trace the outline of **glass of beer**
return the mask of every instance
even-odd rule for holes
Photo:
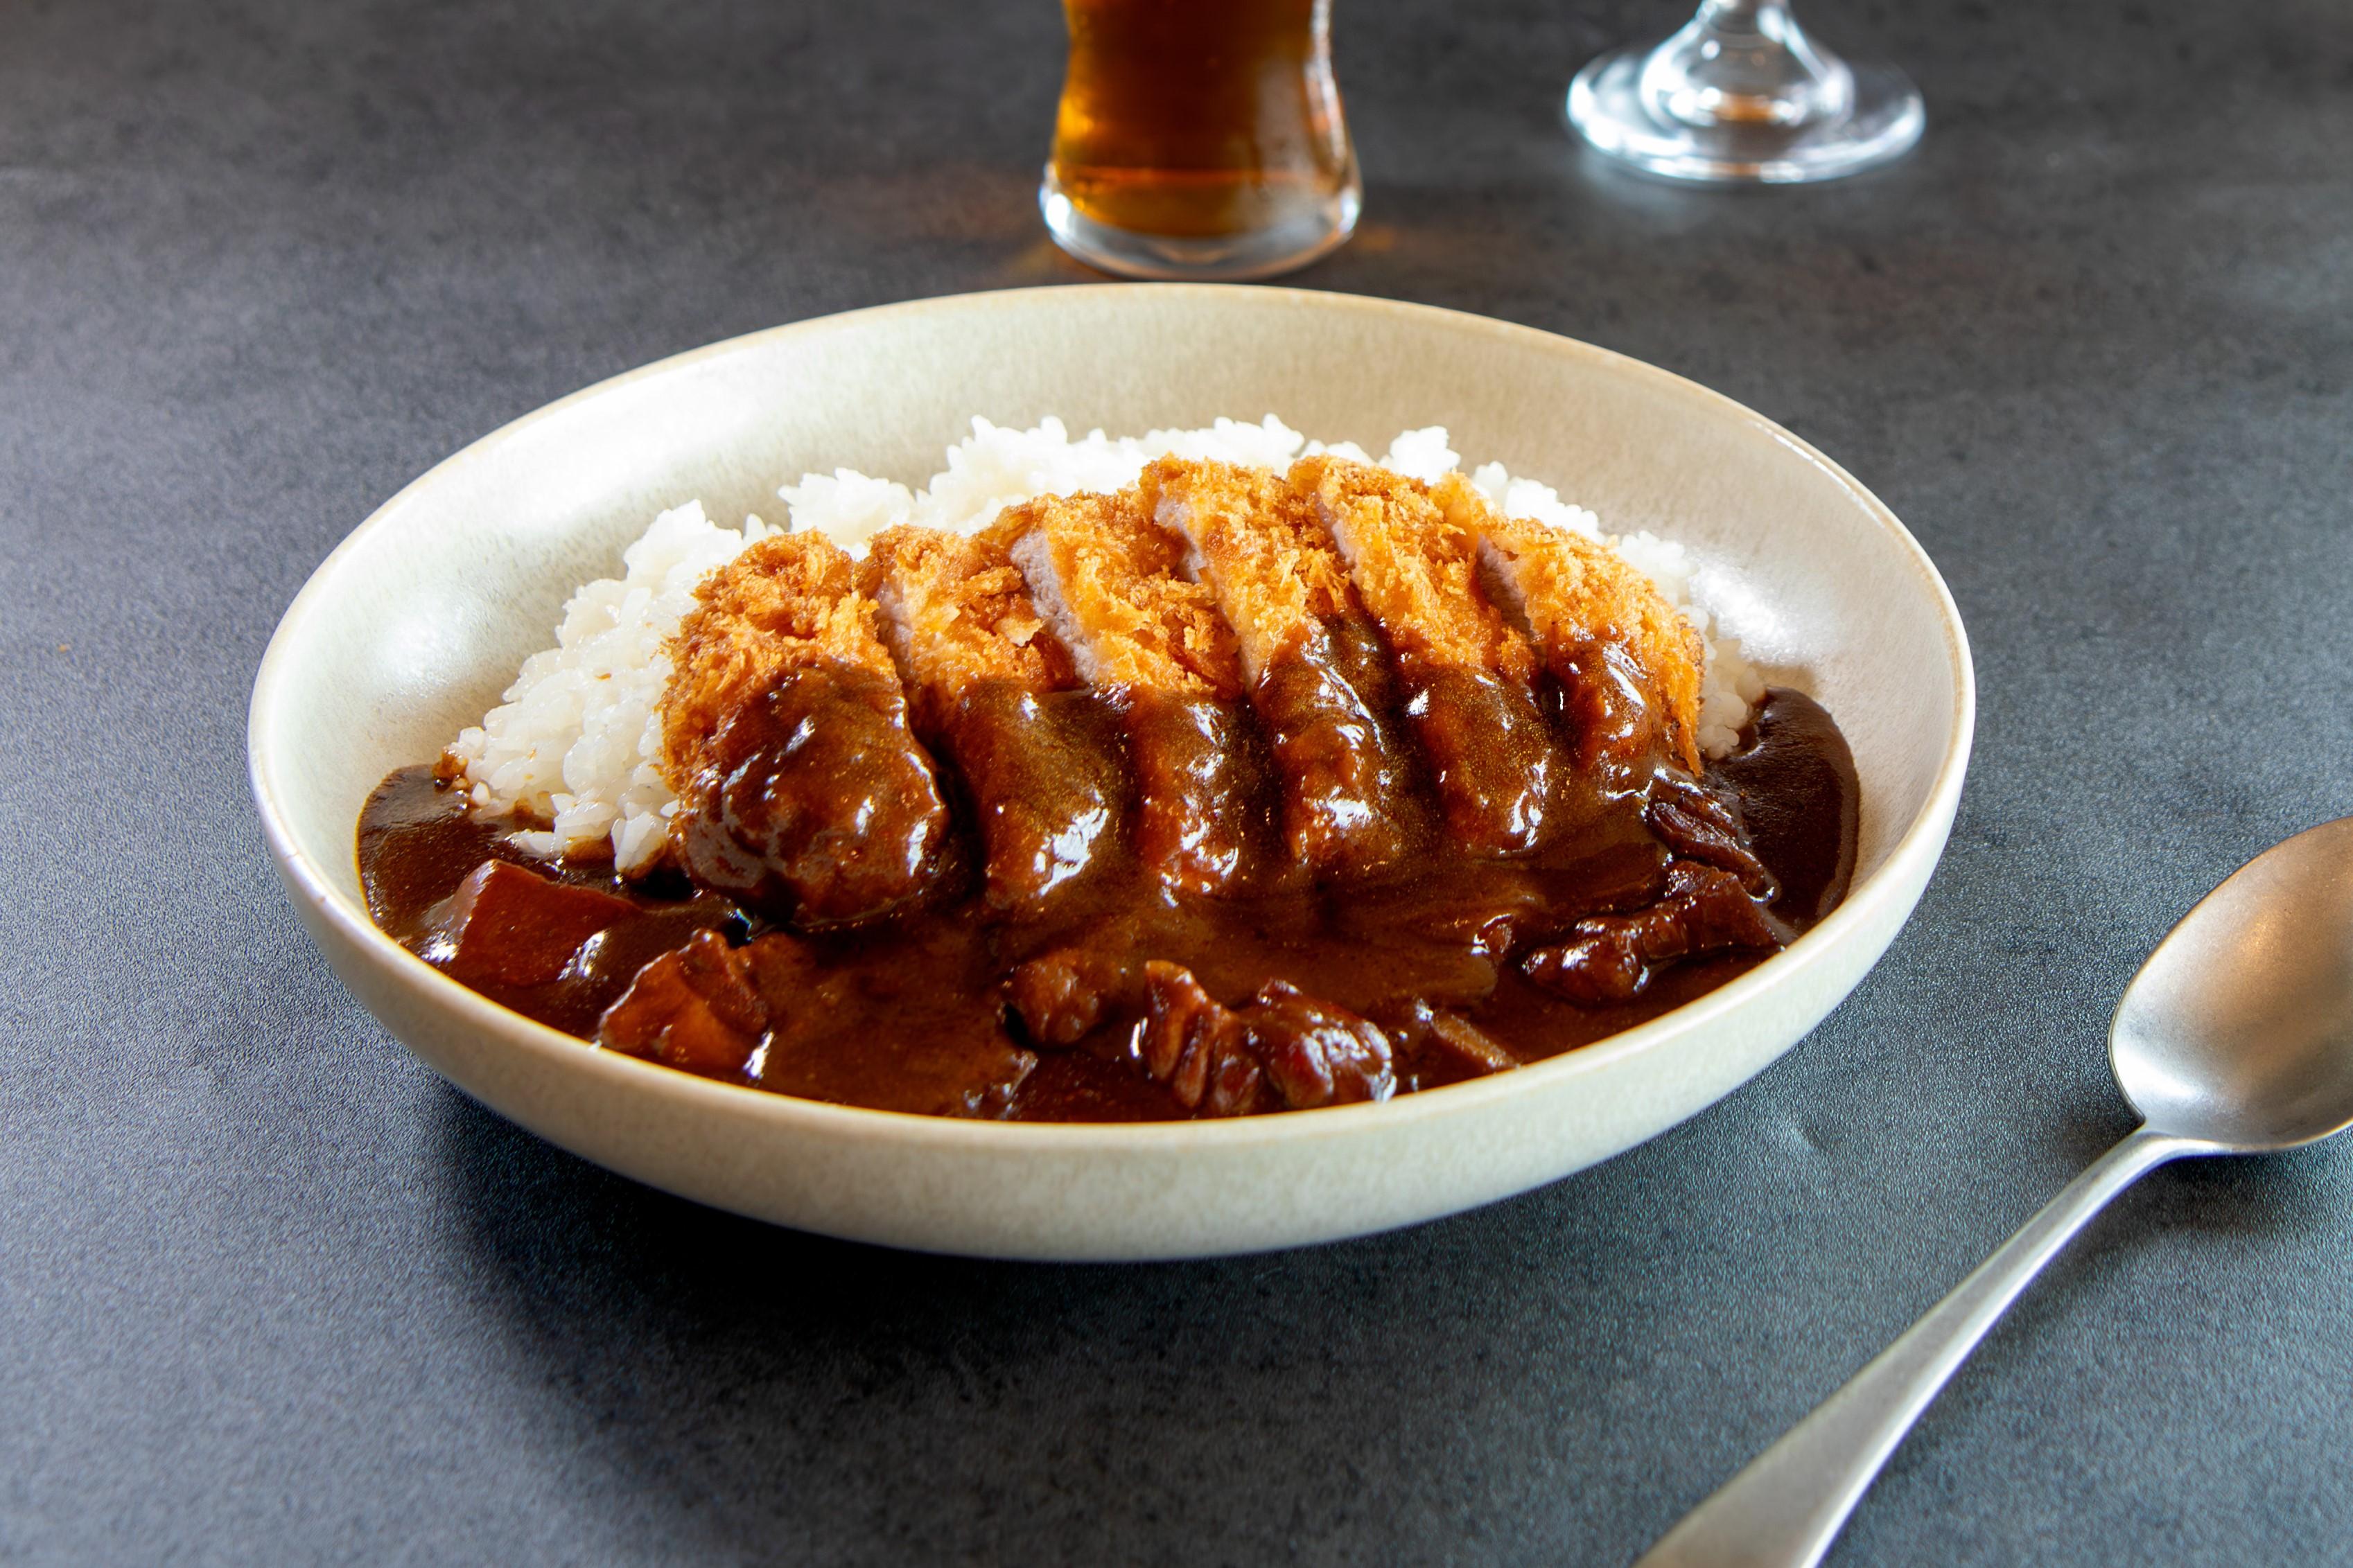
[[[1071,47],[1052,147],[1039,196],[1044,219],[1056,242],[1080,260],[1113,273],[1151,279],[1243,279],[1267,277],[1305,266],[1345,241],[1361,205],[1361,183],[1334,77],[1329,48],[1329,0],[1064,0]]]
[[[1811,40],[1783,0],[1704,0],[1693,20],[1662,45],[1618,49],[1588,63],[1572,81],[1566,108],[1572,125],[1598,150],[1650,174],[1683,181],[1720,184],[1811,182],[1853,174],[1900,156],[1918,141],[1925,122],[1921,96],[1901,71],[1884,63],[1843,59]]]

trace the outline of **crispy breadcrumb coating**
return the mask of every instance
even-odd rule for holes
[[[1697,631],[1659,592],[1644,574],[1597,540],[1529,520],[1504,518],[1474,486],[1457,473],[1439,480],[1431,494],[1455,528],[1478,541],[1481,575],[1497,601],[1525,630],[1542,658],[1557,672],[1611,645],[1624,650],[1648,687],[1645,695],[1663,718],[1669,753],[1694,774],[1704,767],[1697,742],[1697,721],[1704,648]]]
[[[807,532],[770,536],[750,545],[698,585],[695,604],[667,648],[674,668],[661,701],[664,775],[683,795],[729,712],[786,670],[839,663],[894,675],[891,656],[878,637],[876,605],[858,591],[856,563],[820,533]]]
[[[1142,506],[1158,526],[1181,535],[1189,546],[1188,563],[1235,634],[1243,679],[1254,684],[1271,659],[1316,636],[1324,623],[1353,608],[1346,568],[1310,501],[1272,472],[1213,462],[1162,458],[1146,468],[1137,482]]]
[[[1524,685],[1535,677],[1533,652],[1486,597],[1478,582],[1478,535],[1455,522],[1433,500],[1428,486],[1384,468],[1326,455],[1302,458],[1290,471],[1292,489],[1313,498],[1318,514],[1347,563],[1359,597],[1381,626],[1405,668],[1482,670]]]
[[[1007,510],[999,526],[1019,533],[1009,551],[1029,579],[1037,605],[1090,685],[1110,693],[1125,731],[1133,784],[1131,827],[1135,854],[1175,889],[1208,895],[1224,891],[1240,874],[1254,828],[1249,802],[1250,764],[1236,714],[1242,685],[1237,638],[1218,611],[1209,587],[1181,575],[1187,550],[1182,538],[1155,526],[1134,489],[1118,494],[1048,498]]]
[[[1365,876],[1398,862],[1412,847],[1421,809],[1414,793],[1410,746],[1397,728],[1394,683],[1377,632],[1349,584],[1346,567],[1309,498],[1270,471],[1168,458],[1147,467],[1138,483],[1142,498],[1157,525],[1181,534],[1190,545],[1187,565],[1208,586],[1236,637],[1242,674],[1283,784],[1282,836],[1292,863],[1320,879]]]
[[[1234,634],[1219,614],[1209,587],[1179,575],[1187,552],[1182,540],[1154,525],[1134,489],[1113,496],[1096,494],[1046,498],[1006,509],[997,529],[1013,536],[1008,553],[1028,579],[1035,603],[1071,654],[1078,674],[1093,687],[1123,686],[1184,698],[1236,696],[1241,689],[1239,653]]]
[[[1019,535],[1001,523],[973,536],[907,525],[883,531],[872,539],[860,580],[881,611],[882,631],[900,674],[921,710],[932,710],[984,680],[1002,680],[1031,690],[1054,690],[1076,684],[1068,653],[1048,631],[1020,571],[1007,553],[1009,542]]]

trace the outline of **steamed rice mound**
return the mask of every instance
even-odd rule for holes
[[[740,530],[717,527],[695,500],[660,514],[623,556],[624,575],[586,584],[568,602],[553,647],[531,657],[481,725],[462,730],[447,752],[480,813],[518,818],[514,843],[533,854],[611,860],[623,871],[644,868],[659,857],[679,803],[664,775],[661,697],[673,671],[668,647],[694,603],[695,586],[748,545],[779,531],[750,516]],[[781,488],[792,531],[815,531],[861,560],[876,533],[910,524],[973,535],[989,526],[1005,508],[1051,496],[1115,492],[1134,484],[1147,464],[1165,456],[1283,471],[1299,457],[1330,453],[1430,483],[1461,468],[1442,426],[1403,432],[1378,458],[1351,443],[1314,442],[1270,415],[1256,426],[1222,418],[1208,427],[1112,439],[1098,429],[1074,441],[1058,418],[1017,431],[975,417],[973,434],[946,452],[946,467],[919,490],[844,468]],[[1698,634],[1704,652],[1696,731],[1700,750],[1712,758],[1732,751],[1764,684],[1691,592],[1692,565],[1682,546],[1646,532],[1608,537],[1592,512],[1564,501],[1554,489],[1489,463],[1466,470],[1467,479],[1506,516],[1602,542],[1645,574]]]

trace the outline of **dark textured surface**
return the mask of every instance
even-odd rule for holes
[[[309,570],[380,499],[469,438],[574,387],[670,352],[779,321],[899,298],[1082,277],[1044,243],[1031,192],[1060,67],[1051,5],[153,5],[19,0],[0,8],[0,686],[13,761],[0,790],[0,1559],[11,1562],[1621,1563],[1876,1350],[2128,1122],[2103,1066],[2105,1017],[2140,955],[2198,894],[2267,842],[2353,807],[2353,15],[2338,5],[1810,5],[1819,32],[1904,59],[1929,95],[1929,139],[1907,164],[1842,187],[1728,198],[1633,184],[1582,165],[1554,119],[1558,87],[1602,43],[1672,23],[1672,6],[1343,3],[1338,60],[1370,187],[1365,232],[1303,282],[1476,310],[1585,338],[1691,374],[1789,424],[1878,489],[1943,565],[1973,632],[1984,696],[1976,765],[1950,851],[1916,918],[1861,991],[1778,1067],[1692,1123],[1573,1182],[1414,1232],[1297,1254],[1169,1268],[1054,1268],[934,1260],[813,1240],[691,1208],[542,1147],[433,1079],[348,1000],[297,929],[267,866],[244,779],[243,703],[269,628]],[[1839,1563],[2343,1562],[2353,1522],[2353,1148],[2158,1173],[2057,1267],[1922,1425],[1837,1549]]]

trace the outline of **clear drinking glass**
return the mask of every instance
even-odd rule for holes
[[[1343,243],[1353,230],[1361,205],[1361,182],[1331,69],[1328,0],[1063,0],[1071,46],[1051,153],[1039,196],[1045,221],[1056,242],[1079,259],[1113,273],[1153,279],[1252,279],[1303,267]]]
[[[1574,79],[1567,96],[1570,123],[1597,149],[1653,175],[1701,183],[1799,183],[1833,178],[1867,169],[1902,154],[1917,142],[1926,120],[1919,92],[1900,70],[1883,63],[1844,60],[1812,42],[1782,0],[1704,0],[1692,22],[1656,47],[1624,47],[1591,60]]]

